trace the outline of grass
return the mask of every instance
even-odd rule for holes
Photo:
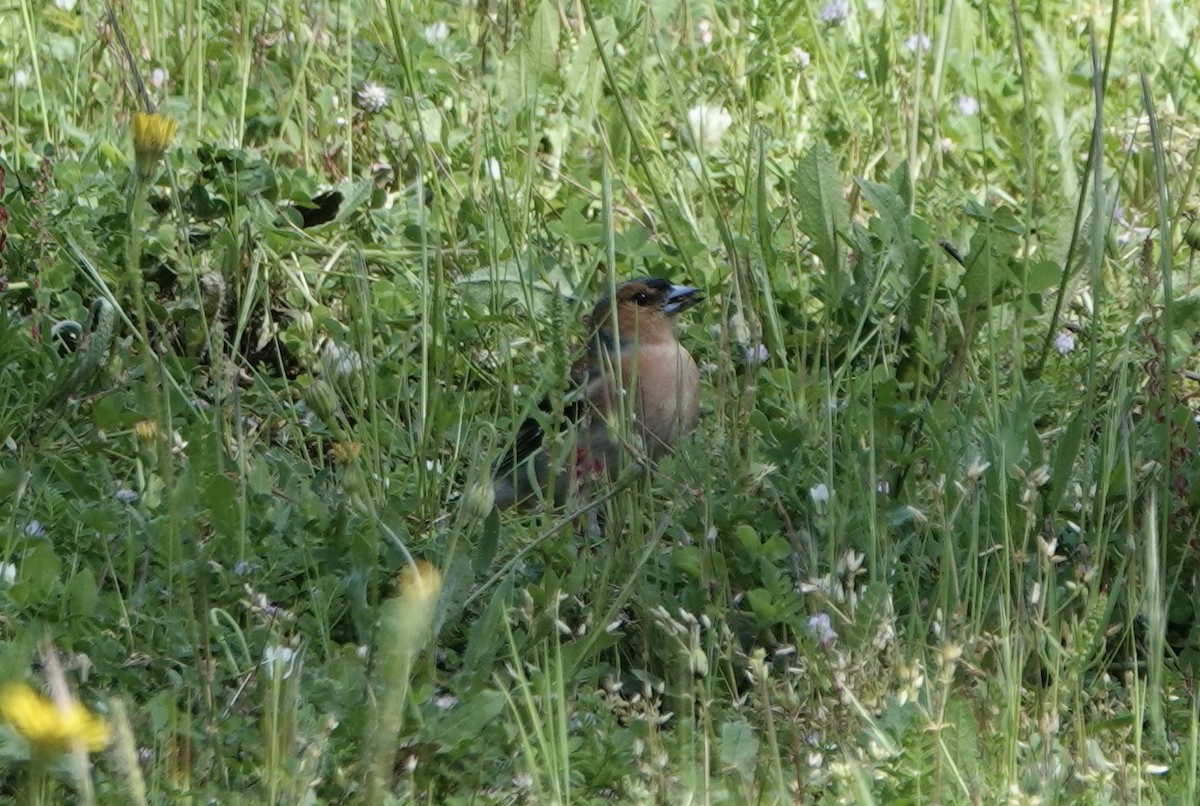
[[[0,730],[0,792],[29,800],[276,802],[1196,802],[1200,736],[1196,489],[1197,185],[1200,15],[1186,2],[1121,5],[927,3],[528,3],[146,4],[136,7],[14,2],[0,23],[0,120],[4,128],[0,292],[0,678],[74,695],[113,724],[114,746],[90,759],[47,757],[10,725]],[[704,370],[702,424],[673,457],[604,498],[598,519],[548,505],[521,513],[491,511],[486,482],[492,463],[539,398],[562,391],[590,299],[641,273],[689,281],[709,292],[679,333]],[[135,75],[178,130],[161,163],[139,171],[129,142],[132,114],[145,110]],[[314,224],[313,201],[329,187],[342,194],[334,216]]]

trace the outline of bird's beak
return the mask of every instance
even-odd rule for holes
[[[698,288],[687,286],[672,285],[666,299],[663,309],[664,313],[670,316],[675,315],[693,306],[703,300],[703,295]]]

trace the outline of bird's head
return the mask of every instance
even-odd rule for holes
[[[658,278],[642,278],[625,282],[617,287],[614,295],[607,295],[599,300],[585,323],[594,335],[591,343],[597,347],[601,345],[616,345],[623,350],[635,344],[646,345],[674,341],[673,318],[679,313],[695,305],[703,299],[700,290],[694,287],[677,285]]]

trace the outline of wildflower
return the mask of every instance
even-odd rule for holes
[[[712,44],[713,38],[712,23],[707,19],[701,19],[697,24],[697,38],[702,46],[707,47]]]
[[[976,115],[979,111],[980,107],[978,100],[971,96],[967,95],[960,95],[957,101],[957,108],[961,115],[968,116]]]
[[[0,562],[0,582],[6,585],[11,585],[15,583],[17,576],[17,569],[15,565],[7,562]]]
[[[165,68],[157,67],[151,71],[149,82],[154,89],[160,89],[165,85],[169,78],[169,73]]]
[[[426,42],[431,45],[441,44],[447,40],[449,35],[449,29],[447,23],[439,20],[424,28],[423,35]]]
[[[148,419],[144,419],[137,422],[134,426],[134,430],[137,436],[140,440],[148,442],[154,439],[158,433],[158,426],[156,422]]]
[[[732,123],[732,116],[722,107],[710,107],[706,105],[699,105],[689,110],[688,115],[689,132],[691,136],[693,144],[705,151],[711,151],[719,145],[720,141]]]
[[[792,49],[792,56],[793,60],[799,69],[802,70],[806,69],[811,63],[811,55],[806,51],[801,48],[797,47]]]
[[[177,123],[169,117],[156,113],[134,113],[132,121],[132,133],[138,174],[142,181],[149,181],[154,175],[158,165],[177,130]]]
[[[268,645],[264,650],[261,665],[267,669],[268,674],[272,680],[287,680],[294,671],[296,663],[296,652],[291,647],[276,645]]]
[[[920,32],[909,37],[906,41],[904,46],[906,50],[912,53],[922,52],[929,49],[931,45],[931,41],[927,34]]]
[[[74,10],[77,5],[78,0],[54,0],[54,5],[59,9],[63,11],[70,12]]]
[[[25,68],[19,68],[14,72],[13,77],[14,85],[19,89],[26,87],[30,81],[30,71]]]
[[[502,175],[500,163],[495,157],[488,157],[485,161],[486,174],[494,181],[500,181]]]
[[[366,82],[360,89],[357,94],[358,106],[368,113],[377,113],[383,110],[389,103],[389,93],[386,88],[374,82]]]
[[[334,443],[331,448],[331,454],[335,461],[342,464],[357,460],[361,456],[362,446],[361,442],[350,440],[348,441],[339,441]]]
[[[335,377],[346,377],[358,374],[361,370],[363,363],[361,355],[352,348],[339,346],[336,342],[331,339],[326,341],[321,353],[321,360],[327,373]]]
[[[823,648],[827,648],[835,642],[838,636],[836,632],[832,627],[830,616],[826,613],[822,612],[808,618],[807,625],[810,631],[816,636],[818,641]]]
[[[1055,348],[1059,353],[1064,356],[1074,351],[1076,347],[1076,339],[1075,335],[1071,330],[1064,328],[1056,335],[1054,342]]]
[[[468,486],[463,501],[464,511],[471,516],[481,520],[489,515],[494,507],[495,499],[495,492],[491,479],[482,479]]]
[[[33,519],[27,523],[24,531],[27,536],[34,537],[45,537],[47,533],[45,527],[40,521]]]
[[[110,729],[105,721],[74,700],[59,705],[40,694],[24,683],[10,682],[0,692],[0,716],[33,746],[36,752],[45,754],[69,751],[77,742],[91,751],[99,751],[108,745],[111,737]]]
[[[113,493],[116,500],[122,503],[129,504],[136,503],[139,499],[139,494],[135,491],[125,487],[120,487]]]
[[[830,495],[829,489],[825,483],[820,483],[810,488],[809,492],[811,500],[815,503],[822,504],[828,502]]]
[[[856,70],[854,74],[857,80],[863,81],[867,80],[868,76],[867,72],[863,69]]]
[[[850,11],[849,0],[831,0],[819,11],[819,19],[823,22],[831,26],[838,26],[844,23],[848,18]]]
[[[427,562],[418,561],[405,568],[400,577],[400,596],[394,601],[395,607],[390,625],[394,631],[396,648],[402,651],[415,652],[421,645],[432,623],[435,609],[440,592],[442,579],[439,570]]]
[[[768,348],[763,344],[760,343],[754,346],[747,346],[743,348],[745,359],[748,364],[755,365],[764,363],[769,359],[770,355]]]

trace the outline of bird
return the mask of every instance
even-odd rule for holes
[[[690,352],[676,339],[675,316],[704,300],[700,288],[675,284],[660,278],[647,277],[626,281],[598,300],[584,321],[589,335],[585,351],[571,371],[576,387],[563,403],[563,420],[574,427],[574,445],[557,451],[561,467],[550,468],[556,450],[548,444],[541,420],[532,415],[523,421],[512,444],[493,470],[494,505],[502,509],[537,499],[539,491],[559,503],[602,479],[612,479],[631,443],[620,433],[619,420],[622,409],[632,414],[632,431],[640,437],[646,458],[653,462],[669,452],[681,437],[695,429],[699,411],[699,370]],[[540,407],[545,414],[555,411],[551,402],[545,399]]]

